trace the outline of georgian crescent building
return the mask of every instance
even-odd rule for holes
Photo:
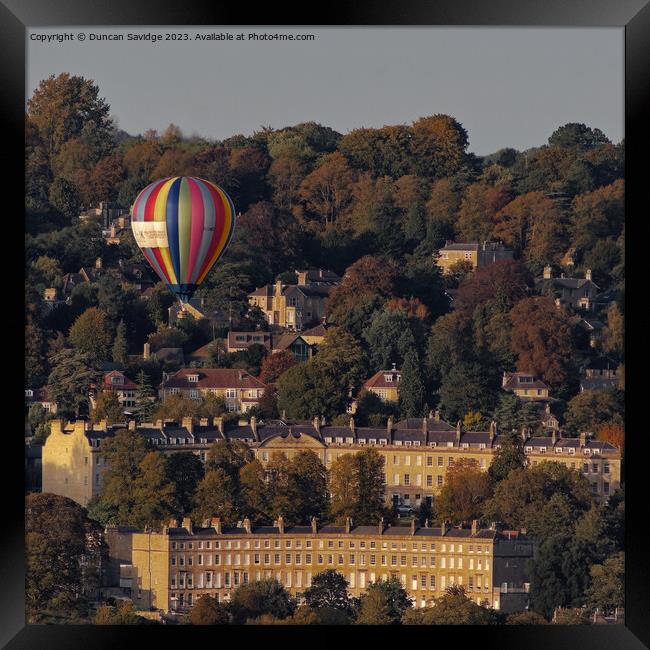
[[[258,459],[265,465],[278,452],[290,458],[302,450],[314,451],[328,470],[338,457],[372,447],[384,458],[387,503],[416,507],[424,501],[433,499],[443,486],[447,469],[461,458],[474,459],[482,470],[486,471],[500,445],[496,424],[492,423],[488,432],[464,432],[459,423],[454,427],[432,414],[429,418],[404,420],[394,423],[390,418],[384,428],[356,427],[352,417],[348,426],[328,426],[319,418],[304,422],[276,421],[258,425],[255,416],[228,427],[222,418],[195,420],[185,417],[181,423],[159,421],[137,427],[132,420],[127,427],[144,435],[151,447],[168,454],[190,450],[205,461],[210,447],[217,440],[239,440],[248,444]],[[89,498],[101,491],[105,462],[102,455],[102,441],[126,425],[107,426],[105,421],[91,428],[82,422],[66,425],[60,420],[52,420],[51,433],[43,448],[43,490],[70,497],[85,506]],[[595,440],[583,432],[578,438],[562,438],[555,429],[547,436],[531,436],[524,430],[522,434],[527,462],[532,466],[545,461],[559,462],[586,477],[597,500],[604,501],[620,487],[621,451],[607,442]]]
[[[218,518],[204,521],[200,528],[189,519],[173,520],[159,532],[113,532],[108,529],[116,547],[118,538],[129,537],[118,546],[130,549],[131,562],[122,562],[120,583],[129,587],[134,604],[141,609],[154,608],[166,613],[187,610],[205,593],[227,603],[237,586],[273,577],[300,601],[315,575],[327,569],[335,569],[346,577],[350,594],[359,597],[371,583],[395,576],[402,582],[416,607],[430,606],[451,585],[462,585],[471,600],[507,612],[522,610],[526,606],[529,587],[526,577],[525,563],[532,555],[532,542],[519,532],[479,529],[474,521],[471,528],[385,526],[383,521],[373,526],[353,526],[349,517],[344,526],[318,526],[314,518],[310,525],[285,527],[280,516],[273,526],[252,526],[247,518],[236,528],[223,526]]]

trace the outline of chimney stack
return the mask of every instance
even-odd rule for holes
[[[497,431],[497,427],[496,423],[493,419],[490,424],[489,433],[489,437],[491,443],[494,439],[496,435]]]
[[[221,535],[222,533],[221,517],[213,517],[210,521],[211,525],[215,530],[216,534]]]
[[[389,415],[387,419],[387,426],[388,444],[392,444],[393,440],[393,417]]]
[[[277,525],[280,534],[284,534],[285,530],[284,525],[284,520],[281,514],[277,519]]]
[[[258,442],[260,441],[257,430],[257,421],[256,416],[252,415],[250,419],[250,426],[255,440]]]
[[[163,421],[162,419],[158,419],[155,423],[155,427],[162,430],[163,426]]]
[[[478,531],[478,520],[474,519],[473,521],[472,519],[471,531],[471,535],[475,537]]]
[[[131,431],[135,431],[136,429],[136,423],[135,419],[132,419],[128,421],[128,430]]]
[[[587,269],[585,275],[585,279],[591,281],[592,279],[592,271],[591,269]]]
[[[247,516],[243,521],[243,527],[244,529],[247,534],[251,534],[251,522],[250,520]]]
[[[462,429],[461,428],[461,421],[459,420],[457,421],[456,430],[456,440],[459,444],[460,442]]]
[[[280,296],[282,295],[282,284],[281,280],[277,280],[275,284],[275,296],[279,297]]]
[[[191,518],[187,517],[184,517],[182,521],[182,528],[186,528],[191,535],[193,531],[192,528],[192,523]]]
[[[319,435],[320,433],[320,419],[316,416],[315,415],[312,422],[313,426],[317,432]]]
[[[441,524],[441,536],[445,536],[445,535],[447,531],[447,525],[446,521],[443,520]]]
[[[102,267],[102,261],[101,257],[96,258],[95,267],[97,269],[101,269]]]
[[[143,347],[143,359],[146,360],[150,358],[151,351],[150,348],[150,343],[146,342]]]
[[[550,265],[546,265],[543,270],[543,279],[551,279],[552,275],[552,269]]]
[[[526,427],[522,427],[521,432],[522,439],[525,443],[528,438],[528,430]]]
[[[209,419],[204,417],[199,419],[199,425],[203,427],[205,427],[209,426]]]
[[[414,517],[411,522],[411,528],[410,532],[411,536],[414,536],[416,531],[416,522]]]
[[[213,420],[213,426],[215,426],[223,437],[224,433],[224,424],[223,417],[219,416],[220,417],[214,417]]]
[[[437,408],[434,412],[434,420],[435,422],[439,422],[440,420],[440,412]]]
[[[349,426],[353,434],[355,433],[355,424],[354,419],[355,418],[351,417],[349,422]]]
[[[427,519],[429,518],[425,519],[424,526],[425,528],[429,528],[429,519]]]
[[[349,534],[351,530],[352,521],[350,517],[348,515],[345,519],[345,530],[346,534]]]
[[[580,447],[585,447],[587,442],[587,433],[585,432],[581,432],[580,435]]]
[[[186,429],[189,433],[191,436],[193,433],[193,418],[191,417],[183,417],[182,420],[182,427]]]
[[[312,535],[313,534],[317,534],[318,530],[317,520],[316,517],[312,517],[311,520]]]
[[[286,421],[286,411],[287,410],[283,409],[281,415],[281,419],[284,421]]]
[[[426,417],[423,417],[422,422],[422,432],[426,434],[428,430],[428,422]]]
[[[382,516],[379,521],[378,526],[378,533],[379,535],[383,535],[384,529],[384,517]]]

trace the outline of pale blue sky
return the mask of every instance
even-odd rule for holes
[[[481,156],[507,146],[523,149],[544,144],[555,128],[570,121],[600,128],[615,143],[624,137],[624,33],[622,28],[234,28],[174,28],[74,27],[70,28],[31,28],[28,35],[27,91],[29,96],[42,78],[65,71],[95,80],[121,128],[134,135],[150,128],[161,130],[173,121],[186,133],[221,139],[237,133],[251,134],[265,124],[277,128],[313,120],[345,133],[354,128],[409,123],[422,116],[438,113],[452,114],[468,130],[471,151]],[[192,36],[197,33],[315,33],[314,42],[244,41],[90,42],[89,34],[186,32]],[[86,32],[86,40],[44,43],[30,40],[30,34],[53,34]]]

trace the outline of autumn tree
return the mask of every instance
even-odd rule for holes
[[[601,425],[596,432],[596,439],[608,442],[618,448],[623,456],[624,452],[625,446],[625,430],[623,422],[614,420]]]
[[[274,384],[284,372],[296,364],[296,360],[293,354],[288,351],[282,351],[277,353],[266,356],[261,365],[260,369],[259,380],[265,384]]]
[[[344,521],[345,517],[351,517],[357,525],[374,525],[384,513],[384,495],[385,489],[384,458],[374,449],[365,449],[360,452],[338,456],[334,461],[330,470],[329,483],[329,489],[331,496],[331,515],[338,521]]]
[[[554,389],[562,393],[568,392],[575,378],[575,370],[573,366],[573,353],[570,322],[567,314],[556,307],[552,299],[547,297],[533,297],[520,300],[509,313],[512,326],[512,351],[517,357],[517,370],[537,375]]]
[[[324,157],[321,164],[302,181],[299,193],[309,214],[313,215],[314,219],[324,225],[333,224],[351,199],[351,186],[354,176],[353,171],[349,168],[345,157],[337,151]]]
[[[447,470],[444,485],[437,500],[437,509],[440,516],[443,520],[450,520],[454,523],[466,523],[481,517],[483,510],[483,505],[491,493],[489,477],[486,472],[482,471],[476,460],[462,458],[455,461],[453,465]]]
[[[358,260],[347,269],[341,283],[330,292],[328,303],[328,312],[336,323],[340,322],[350,310],[361,301],[377,296],[381,298],[387,298],[393,295],[399,269],[394,261],[371,256],[364,256]]]
[[[450,176],[457,172],[465,162],[466,150],[469,142],[467,133],[463,126],[452,117],[444,114],[437,114],[432,116],[420,118],[412,124],[411,152],[413,157],[414,172],[419,176],[426,178],[442,178]]]
[[[507,204],[510,199],[510,195],[506,188],[499,186],[491,186],[478,183],[474,183],[466,188],[462,198],[455,226],[461,241],[476,241],[480,243],[490,240],[497,212]]]
[[[562,234],[562,227],[561,216],[555,203],[542,192],[538,191],[520,195],[497,212],[495,216],[494,237],[503,241],[526,259],[540,267],[545,264],[550,264],[557,260],[561,252]]]

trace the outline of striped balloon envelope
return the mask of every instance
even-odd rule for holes
[[[155,181],[143,189],[138,195],[132,207],[131,218],[131,227],[137,244],[150,264],[162,281],[166,283],[183,304],[188,302],[211,269],[224,253],[232,237],[235,224],[235,209],[232,201],[226,192],[215,184],[195,177],[172,177]]]

